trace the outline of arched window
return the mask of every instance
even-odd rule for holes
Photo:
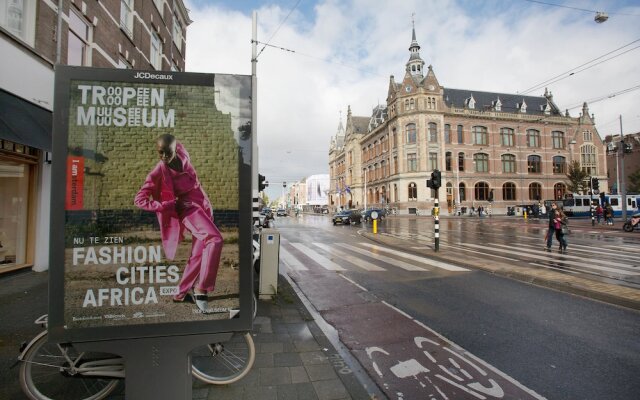
[[[527,129],[527,146],[530,147],[540,147],[540,132],[537,130],[533,129],[529,129],[528,131]]]
[[[529,155],[527,159],[527,163],[528,173],[532,173],[535,174],[540,173],[542,172],[541,163],[541,157],[536,155]]]
[[[564,132],[558,131],[553,131],[552,134],[552,145],[554,149],[564,149],[565,147],[565,143]]]
[[[562,156],[554,156],[553,159],[553,173],[556,174],[565,174],[567,170],[566,165],[566,158]]]
[[[459,197],[461,202],[464,201],[466,201],[466,186],[464,183],[460,183],[459,188]]]
[[[514,130],[510,128],[501,128],[501,145],[505,147],[513,147],[515,142],[514,137]]]
[[[566,191],[567,193],[567,188],[565,184],[563,183],[556,183],[554,186],[554,199],[556,200],[560,200],[564,198]]]
[[[502,172],[505,173],[515,173],[516,171],[516,159],[515,155],[509,154],[505,154],[501,156],[502,164]]]
[[[503,200],[507,201],[511,201],[516,200],[516,186],[514,183],[508,182],[503,185],[502,190]]]
[[[529,185],[529,200],[535,200],[537,201],[541,199],[541,196],[542,188],[540,184],[534,182]]]
[[[487,145],[488,143],[488,137],[487,128],[483,126],[475,126],[472,128],[474,144],[481,145]]]
[[[410,110],[416,109],[415,108],[415,102],[413,98],[411,98],[410,101],[410,107],[409,105]]]
[[[482,153],[476,153],[475,155],[474,153],[475,172],[489,172],[489,158],[488,154]]]
[[[406,125],[406,138],[407,144],[415,144],[417,140],[417,132],[415,123],[411,123]]]
[[[453,195],[453,186],[451,182],[447,182],[446,187],[446,191],[447,195]]]
[[[409,101],[410,100],[406,99],[404,104],[405,108],[405,111],[408,111],[409,109]]]
[[[437,143],[437,136],[438,132],[437,131],[437,124],[432,122],[428,124],[428,141],[432,143]]]
[[[412,182],[413,183],[409,183],[408,188],[408,200],[411,201],[417,201],[417,188],[416,184]]]
[[[489,187],[488,183],[484,182],[478,182],[475,186],[475,200],[478,201],[487,201],[489,197]]]

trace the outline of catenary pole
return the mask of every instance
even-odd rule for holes
[[[622,219],[623,223],[627,220],[627,202],[626,195],[625,172],[624,166],[625,150],[625,145],[626,147],[623,131],[622,121],[622,117],[620,114],[619,118],[620,124],[620,131],[621,141],[619,146],[618,153],[621,152],[620,157],[620,170],[619,174],[620,178],[620,188],[622,207]]]

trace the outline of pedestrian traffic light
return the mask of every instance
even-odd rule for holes
[[[268,188],[268,182],[265,181],[265,176],[261,174],[259,174],[259,179],[258,184],[259,192],[262,192],[267,186]]]
[[[429,186],[433,189],[437,189],[441,187],[441,172],[438,170],[434,170],[431,174],[431,186]]]
[[[598,178],[592,178],[592,190],[599,190],[599,182]]]

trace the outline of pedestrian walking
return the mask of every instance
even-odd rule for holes
[[[548,214],[548,229],[547,233],[545,237],[546,243],[546,251],[551,251],[552,241],[555,234],[555,220],[557,208],[557,203],[551,203],[551,209]]]
[[[595,214],[597,219],[597,223],[600,224],[604,214],[604,211],[600,204],[599,203],[595,210]]]
[[[604,215],[607,225],[612,225],[614,224],[613,217],[613,209],[611,205],[607,202],[605,204],[604,211]]]
[[[555,209],[554,227],[556,238],[559,244],[559,251],[562,253],[566,253],[567,249],[567,238],[566,238],[568,231],[568,219],[567,217],[561,208]]]

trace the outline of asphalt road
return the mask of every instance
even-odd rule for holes
[[[634,256],[623,252],[637,243],[635,237],[576,228],[570,240],[570,257],[543,251],[544,224],[514,224],[507,220],[484,221],[469,219],[443,221],[442,246],[451,246],[461,255],[455,263],[439,262],[373,244],[359,235],[362,226],[333,226],[327,216],[306,215],[300,218],[278,218],[275,225],[282,233],[281,262],[304,294],[325,319],[339,331],[340,338],[390,399],[463,398],[636,399],[640,389],[640,339],[640,313],[627,309],[493,275],[473,268],[473,262],[480,260],[549,268],[633,287],[637,285]],[[381,232],[403,238],[408,248],[432,246],[433,226],[426,218],[410,219],[390,218],[380,224]]]

